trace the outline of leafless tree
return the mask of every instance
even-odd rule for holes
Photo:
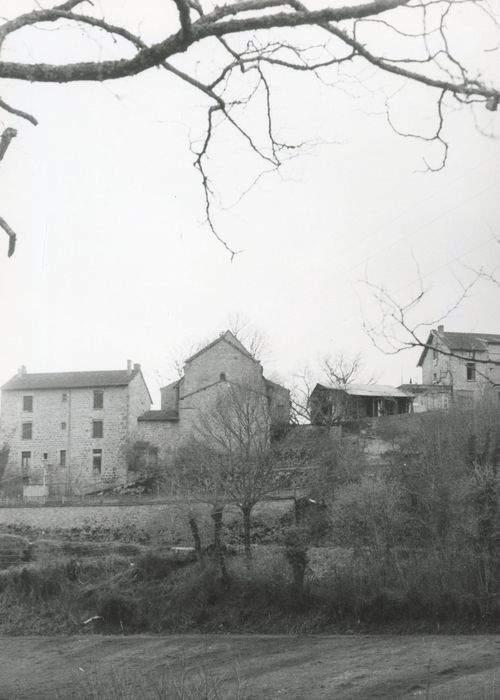
[[[295,375],[295,380],[291,390],[293,418],[295,423],[312,422],[318,408],[310,401],[312,392],[317,384],[321,384],[328,388],[339,389],[338,400],[332,408],[331,414],[325,417],[326,424],[332,426],[337,424],[345,416],[348,406],[348,395],[340,393],[350,384],[357,383],[371,384],[375,382],[375,376],[366,373],[364,367],[364,361],[361,353],[349,354],[343,351],[338,351],[323,357],[319,363],[319,370],[315,372],[308,367],[304,368],[301,373]]]
[[[278,486],[279,474],[277,467],[278,458],[271,446],[272,412],[267,396],[261,393],[252,386],[239,385],[227,383],[224,390],[206,410],[201,413],[197,427],[198,439],[213,452],[213,459],[218,461],[224,475],[224,489],[228,501],[236,505],[242,513],[244,546],[247,557],[251,558],[251,519],[253,508]]]
[[[268,352],[268,341],[264,334],[252,325],[251,322],[238,313],[230,314],[228,322],[228,330],[240,341],[255,360],[263,361]]]
[[[448,147],[445,132],[446,113],[451,106],[482,106],[496,112],[500,98],[500,93],[462,51],[461,34],[456,32],[466,19],[469,33],[481,32],[483,19],[498,31],[498,0],[370,0],[341,6],[327,0],[321,9],[313,9],[299,0],[235,0],[213,7],[197,0],[173,0],[171,19],[161,16],[164,35],[154,43],[146,42],[137,30],[120,21],[120,10],[112,3],[92,3],[85,0],[69,0],[45,9],[35,0],[31,11],[16,14],[16,4],[0,26],[0,79],[4,79],[6,92],[10,81],[66,84],[81,81],[110,81],[133,76],[158,67],[192,87],[207,101],[206,130],[193,160],[202,182],[207,222],[213,234],[234,254],[217,230],[212,217],[213,191],[207,166],[215,128],[223,120],[270,169],[278,169],[287,153],[293,153],[301,144],[285,142],[280,136],[274,119],[272,86],[280,71],[310,72],[324,82],[332,82],[350,64],[365,64],[397,81],[391,89],[409,82],[423,86],[435,96],[436,117],[430,132],[412,133],[397,125],[388,108],[387,119],[397,132],[437,146],[442,150],[437,163],[425,165],[431,171],[445,165]],[[34,28],[68,31],[75,27],[86,29],[90,47],[97,36],[101,43],[101,58],[73,63],[8,60],[17,37],[28,40]],[[199,51],[189,64],[197,45],[203,45],[218,65],[213,73],[201,79],[196,76]],[[38,120],[31,114],[0,97],[0,111],[15,123],[26,121],[35,126]],[[262,105],[261,123],[248,126],[242,115],[250,102]],[[18,132],[6,124],[0,138],[0,161]],[[0,226],[9,236],[9,255],[13,254],[17,235],[5,219],[0,218]],[[164,10],[163,3],[144,5],[144,16]],[[175,58],[183,55],[184,71],[175,65]],[[485,51],[499,51],[500,44],[483,47]],[[402,47],[396,56],[391,49],[395,41]],[[53,31],[46,31],[47,42],[53,41]]]
[[[199,440],[193,439],[180,448],[178,452],[174,466],[174,476],[178,490],[188,503],[201,503],[209,505],[213,526],[213,542],[214,552],[223,579],[228,581],[229,577],[226,565],[222,539],[223,517],[224,508],[230,501],[230,496],[227,486],[227,472],[226,465],[217,452]],[[197,550],[201,547],[196,519],[190,513],[189,522]]]
[[[386,354],[393,355],[415,348],[432,350],[443,356],[460,360],[464,362],[470,361],[471,357],[459,351],[428,342],[430,329],[434,328],[445,321],[467,298],[480,280],[484,280],[496,286],[500,284],[494,274],[482,268],[478,270],[470,270],[472,275],[466,283],[462,283],[460,293],[444,312],[435,318],[422,320],[421,305],[427,293],[421,277],[418,291],[403,302],[383,286],[367,282],[372,298],[378,306],[378,318],[371,322],[364,321],[363,326],[366,333],[376,347]],[[477,372],[488,384],[493,383],[487,369],[493,366],[500,366],[500,361],[491,357],[481,357],[474,355],[474,363],[478,365]]]

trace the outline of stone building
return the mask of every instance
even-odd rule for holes
[[[290,399],[288,390],[264,377],[262,366],[228,330],[185,361],[183,377],[161,389],[161,409],[151,411],[152,401],[139,365],[128,363],[127,370],[30,374],[23,368],[2,387],[0,430],[0,446],[9,445],[8,462],[3,477],[3,482],[23,476],[24,494],[49,495],[90,492],[125,483],[133,477],[131,472],[170,466],[180,445],[197,435],[199,419],[229,387],[248,387],[258,397],[270,419],[269,430],[276,432],[290,421]]]
[[[171,464],[180,445],[198,434],[200,416],[209,409],[228,386],[247,387],[263,398],[268,406],[271,423],[271,430],[275,432],[290,422],[290,398],[288,390],[282,386],[267,379],[263,374],[262,366],[230,331],[225,332],[185,361],[182,377],[161,389],[161,410],[149,410],[139,417],[139,450],[144,450],[145,459],[166,466]]]
[[[460,405],[468,406],[486,391],[500,387],[500,334],[492,334],[447,332],[442,325],[431,331],[417,365],[422,368],[422,387],[443,387],[443,391],[448,393],[450,398],[448,404],[453,401]]]
[[[151,405],[151,399],[139,365],[129,362],[125,370],[42,373],[27,373],[24,366],[2,388],[1,417],[1,440],[8,445],[9,455],[3,481],[22,475],[26,493],[33,486],[38,493],[75,493],[93,491],[110,484],[123,483],[126,479],[130,446],[137,438],[138,425],[137,420]]]

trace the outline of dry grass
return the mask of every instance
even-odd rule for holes
[[[56,700],[139,700],[210,700],[249,700],[248,685],[241,680],[237,668],[227,674],[215,673],[204,667],[190,664],[184,659],[183,668],[175,671],[167,669],[154,676],[132,676],[123,670],[115,670],[110,673],[92,673],[56,695]]]

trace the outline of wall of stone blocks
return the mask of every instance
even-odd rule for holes
[[[223,372],[227,380],[243,384],[248,383],[262,382],[262,368],[260,364],[238,350],[225,340],[221,340],[186,364],[184,379],[182,385],[181,397],[219,381]]]
[[[192,545],[191,536],[188,524],[188,512],[194,512],[197,519],[204,544],[209,544],[212,536],[212,524],[208,507],[203,504],[159,503],[159,504],[71,506],[0,507],[0,532],[7,532],[23,534],[32,540],[43,538],[91,539],[95,541],[113,539],[134,542],[154,542],[173,545],[177,544]],[[258,504],[254,512],[255,517],[264,517],[270,521],[276,520],[292,510],[293,504],[291,500],[284,500]],[[236,509],[227,509],[225,515],[226,522],[241,517]]]

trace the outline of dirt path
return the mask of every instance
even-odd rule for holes
[[[125,672],[133,676],[154,674],[167,667],[173,672],[187,666],[201,665],[223,676],[237,673],[246,683],[250,696],[256,700],[284,699],[289,700],[348,700],[430,698],[434,700],[500,700],[500,636],[331,636],[193,635],[112,637],[95,635],[80,637],[0,637],[0,700],[49,700],[71,698],[71,686],[93,673]]]

